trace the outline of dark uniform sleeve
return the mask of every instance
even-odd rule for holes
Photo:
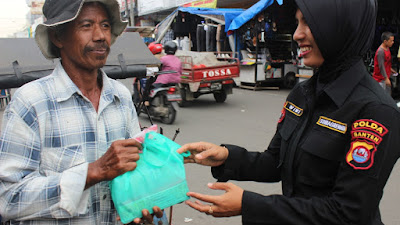
[[[329,195],[306,198],[290,197],[278,195],[265,196],[247,191],[243,193],[242,208],[242,218],[243,224],[294,224],[298,225],[323,224],[381,224],[378,208],[385,184],[399,156],[400,138],[399,125],[400,119],[399,112],[392,107],[380,104],[368,105],[353,123],[351,130],[353,139],[349,143],[339,167],[336,180],[332,191]],[[352,132],[362,132],[373,134],[375,138],[358,136]],[[250,153],[242,153],[242,159],[249,159]],[[246,175],[250,177],[250,171],[246,169]],[[265,167],[257,163],[254,167]],[[260,168],[255,170],[260,172]]]
[[[279,154],[281,138],[279,132],[276,132],[267,150],[263,153],[257,152],[249,152],[245,149],[241,147],[233,145],[224,145],[229,151],[229,155],[226,163],[218,167],[213,167],[211,170],[214,177],[220,182],[225,182],[229,180],[249,181],[270,182],[276,182],[280,181],[280,169],[278,169],[279,159]]]

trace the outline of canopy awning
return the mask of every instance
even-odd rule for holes
[[[13,88],[19,87],[31,81],[48,75],[52,72],[58,59],[52,60],[47,60],[40,51],[34,39],[30,38],[0,38],[0,49],[2,49],[2,54],[0,54],[0,89]],[[109,77],[116,79],[122,79],[130,77],[140,77],[146,75],[146,65],[152,65],[161,63],[148,49],[142,40],[138,33],[130,32],[125,32],[122,36],[117,39],[115,43],[111,46],[111,50],[106,64],[103,68]]]
[[[154,33],[155,27],[143,26],[144,27],[134,26],[128,26],[125,30],[125,31],[130,32],[137,32],[139,33],[141,37],[152,37],[152,36]]]
[[[233,20],[227,30],[232,31],[239,29],[240,27],[249,21],[257,15],[273,4],[274,0],[261,0],[255,4],[245,11],[233,19]],[[283,5],[283,0],[276,0],[276,1],[279,5]]]

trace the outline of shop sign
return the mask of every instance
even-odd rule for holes
[[[31,1],[31,14],[34,15],[42,15],[43,13],[42,14],[42,9],[44,4],[44,0],[39,0],[35,1]]]
[[[137,0],[138,13],[139,15],[140,16],[165,10],[172,9],[176,7],[184,5],[188,3],[193,2],[193,0]],[[215,2],[217,1],[215,0],[211,0]]]
[[[184,4],[183,7],[194,7],[211,8],[216,8],[217,6],[217,0],[196,0],[198,1],[194,1],[190,3]]]
[[[118,0],[120,6],[120,10],[121,12],[126,11],[125,0]],[[134,3],[132,4],[135,4],[135,0],[131,0],[127,0],[128,8],[130,7],[131,1]]]

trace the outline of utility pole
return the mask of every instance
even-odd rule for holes
[[[136,0],[130,0],[130,16],[131,26],[135,26],[134,12],[135,6],[136,5],[134,5]]]
[[[125,18],[129,17],[128,16],[129,10],[128,0],[125,0],[125,12],[124,10]],[[129,26],[131,24],[130,20],[129,22]]]

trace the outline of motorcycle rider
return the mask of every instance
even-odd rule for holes
[[[163,57],[164,55],[162,52],[163,48],[162,44],[157,43],[153,42],[148,45],[149,50],[153,53],[152,54],[158,59],[161,59],[162,55]]]
[[[175,42],[171,41],[168,41],[164,46],[164,51],[166,55],[162,57],[161,58],[162,67],[161,71],[176,71],[176,73],[172,73],[162,74],[159,75],[156,80],[153,84],[153,86],[157,88],[170,83],[180,83],[181,79],[182,69],[182,64],[179,58],[175,56],[175,54],[177,50],[177,46]]]

